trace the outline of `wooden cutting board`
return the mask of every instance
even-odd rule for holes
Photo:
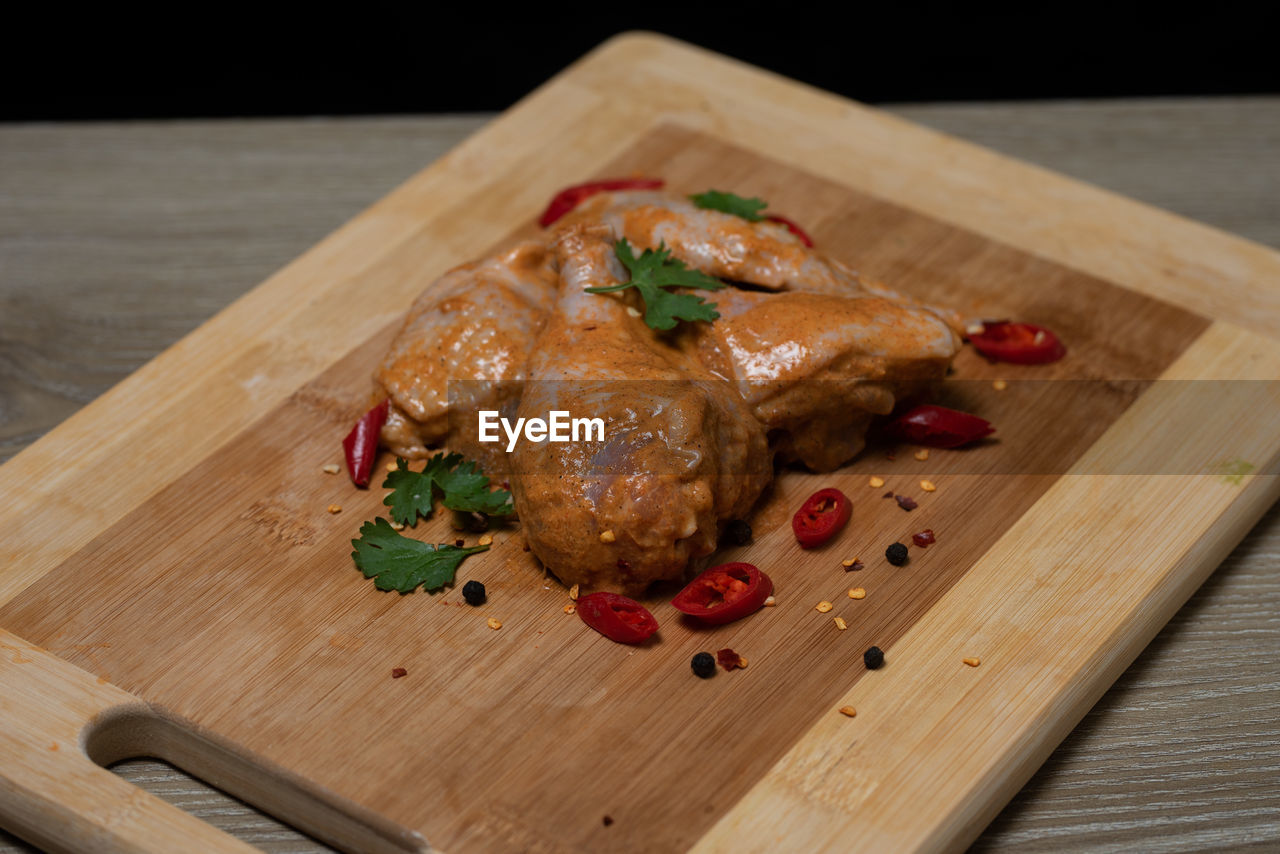
[[[663,39],[629,35],[600,49],[0,469],[5,537],[0,542],[0,751],[0,822],[48,848],[237,850],[238,844],[93,765],[129,755],[158,754],[332,842],[358,850],[649,850],[750,848],[933,849],[964,846],[982,827],[1277,495],[1280,302],[1277,253]],[[764,566],[778,584],[778,605],[738,625],[695,632],[655,597],[662,641],[637,650],[608,643],[561,610],[568,597],[522,550],[518,528],[497,530],[495,548],[464,563],[458,578],[486,581],[490,604],[471,610],[457,593],[382,595],[351,566],[349,539],[381,509],[382,489],[361,493],[321,470],[366,399],[369,372],[408,302],[441,271],[523,231],[554,189],[590,175],[656,173],[687,192],[714,186],[759,195],[809,228],[823,248],[874,276],[969,314],[1014,316],[1052,325],[1070,344],[1069,358],[1049,368],[991,366],[965,351],[946,395],[998,424],[1000,441],[969,452],[934,452],[927,461],[881,446],[832,477],[786,472],[755,519],[755,543],[724,555]],[[785,524],[804,494],[833,483],[855,498],[854,521],[834,545],[801,553]],[[735,647],[751,666],[701,682],[687,668],[695,650]],[[930,527],[939,541],[897,570],[883,560],[884,546]],[[873,642],[886,650],[886,667],[866,674],[860,653]],[[888,488],[920,502],[910,514],[880,496]],[[428,541],[455,536],[436,519],[417,528]],[[866,569],[846,574],[845,557],[863,557]]]

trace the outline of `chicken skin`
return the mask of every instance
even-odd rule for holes
[[[600,225],[571,227],[561,232],[554,246],[562,283],[557,302],[530,359],[527,384],[519,406],[520,417],[546,417],[551,410],[588,413],[605,421],[603,443],[524,443],[514,450],[510,479],[515,504],[531,549],[563,583],[638,593],[655,580],[679,578],[691,561],[714,551],[721,522],[744,516],[773,477],[764,431],[734,387],[656,335],[631,311],[630,297],[590,294],[583,289],[625,283],[628,274],[615,256],[613,230]]]
[[[565,217],[546,241],[529,241],[447,274],[418,299],[375,378],[392,402],[381,442],[403,457],[421,458],[442,442],[509,481],[523,532],[533,554],[564,583],[638,594],[654,581],[678,579],[698,560],[714,551],[723,523],[747,515],[772,478],[774,457],[822,472],[838,468],[862,450],[871,421],[944,376],[960,345],[958,318],[950,312],[919,303],[806,246],[784,226],[699,208],[685,196],[651,191],[621,191],[594,195]],[[643,300],[636,288],[592,294],[584,289],[624,285],[632,276],[616,254],[621,239],[637,254],[663,246],[687,266],[732,285],[716,291],[692,291],[715,304],[718,319],[689,321],[666,333],[645,325]],[[479,442],[478,409],[498,410],[505,419],[548,419],[553,411],[604,421],[603,440],[577,442]]]

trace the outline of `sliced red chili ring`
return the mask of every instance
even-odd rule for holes
[[[577,600],[577,613],[586,624],[610,639],[622,643],[633,644],[642,642],[652,636],[658,629],[658,622],[643,605],[627,597],[614,593],[601,591],[582,596]]]
[[[364,487],[369,484],[376,455],[380,432],[388,417],[389,409],[389,401],[384,399],[361,417],[348,435],[342,440],[348,472],[352,480],[357,486]]]
[[[807,233],[798,225],[788,218],[774,214],[764,214],[764,220],[778,223],[786,227],[790,232],[794,234],[803,242],[806,247],[812,248],[814,243]]]
[[[734,562],[710,568],[699,575],[677,594],[672,601],[673,607],[710,625],[721,625],[749,615],[760,609],[773,591],[773,584],[769,576],[750,563]]]
[[[588,197],[602,192],[633,189],[658,189],[665,185],[662,179],[606,179],[568,187],[556,194],[538,220],[540,226],[546,228],[569,212]]]
[[[792,521],[793,531],[800,545],[806,549],[822,544],[839,532],[848,521],[851,515],[851,502],[840,490],[833,488],[826,488],[816,492],[808,498],[794,516]]]
[[[986,420],[968,413],[935,405],[920,405],[891,422],[889,430],[903,440],[916,444],[940,448],[955,448],[977,440],[995,432],[995,428]]]
[[[968,338],[978,352],[989,359],[1016,364],[1043,364],[1057,361],[1065,355],[1067,349],[1053,332],[1043,327],[1031,324],[1002,322],[985,323],[981,332],[969,333]]]

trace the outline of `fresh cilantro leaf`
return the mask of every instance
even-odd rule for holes
[[[645,323],[653,329],[666,330],[674,328],[680,320],[713,320],[719,317],[714,303],[706,303],[702,297],[663,290],[669,287],[683,287],[716,290],[725,287],[722,282],[699,271],[690,269],[678,259],[673,258],[663,242],[656,251],[646,248],[637,259],[627,239],[623,238],[615,243],[615,255],[631,274],[630,281],[615,285],[584,289],[590,293],[607,293],[634,287],[638,290],[646,306]]]
[[[382,486],[393,491],[384,498],[383,503],[391,508],[392,518],[401,524],[414,526],[419,516],[425,518],[431,515],[436,489],[443,493],[443,504],[447,508],[463,512],[481,512],[491,515],[510,515],[513,511],[510,492],[503,490],[489,490],[490,479],[481,473],[476,463],[464,460],[463,455],[438,453],[428,461],[422,472],[411,471],[404,459],[397,458],[397,468],[388,475]]]
[[[710,190],[703,193],[689,196],[696,206],[703,209],[717,210],[743,218],[749,221],[756,222],[765,218],[759,213],[767,207],[767,203],[757,197],[747,198],[715,190]]]
[[[421,585],[427,590],[437,589],[453,582],[458,565],[471,554],[489,549],[487,545],[462,548],[447,544],[435,545],[408,538],[395,531],[385,519],[379,517],[373,522],[365,522],[360,531],[360,538],[351,541],[355,551],[351,554],[356,565],[367,578],[373,578],[378,589],[409,593]]]

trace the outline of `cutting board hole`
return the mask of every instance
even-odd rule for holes
[[[315,793],[308,784],[279,769],[263,767],[230,745],[186,727],[183,723],[143,707],[131,706],[104,714],[86,728],[82,741],[89,758],[118,776],[244,842],[271,852],[353,851],[374,854],[398,854],[430,850],[423,837],[349,803]]]
[[[311,837],[171,764],[155,758],[125,759],[110,765],[108,769],[124,780],[135,785],[248,844],[273,853],[294,852],[334,852],[338,851]]]

